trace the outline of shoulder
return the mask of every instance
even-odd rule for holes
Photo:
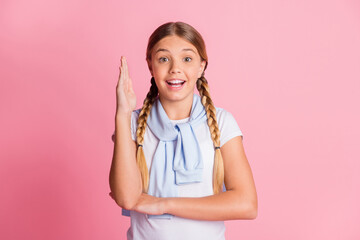
[[[223,108],[216,107],[216,111],[217,121],[220,133],[220,146],[222,146],[228,141],[233,138],[237,136],[241,136],[243,139],[243,135],[241,130],[236,120],[232,114],[228,111]]]
[[[235,121],[235,119],[233,115],[228,111],[223,108],[217,107],[216,108],[216,113],[217,121],[220,128],[220,125],[224,125],[226,122],[231,121]]]

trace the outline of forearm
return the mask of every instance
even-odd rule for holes
[[[165,212],[172,214],[176,216],[185,218],[201,220],[209,220],[220,221],[224,220],[247,219],[252,219],[256,218],[257,212],[257,201],[250,201],[246,199],[241,197],[238,192],[234,191],[227,191],[222,193],[214,195],[198,198],[164,198]]]
[[[110,172],[109,180],[112,193],[114,199],[118,205],[126,209],[132,208],[137,201],[142,192],[141,175],[136,163],[136,146],[131,137],[131,129],[130,127],[131,115],[127,116],[116,116],[115,121],[115,136],[113,157]]]

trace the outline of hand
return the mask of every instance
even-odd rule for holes
[[[119,72],[119,77],[116,89],[117,97],[117,107],[116,114],[121,114],[119,115],[125,114],[129,115],[135,109],[136,105],[136,96],[134,91],[132,87],[132,81],[129,76],[128,68],[126,60],[124,56],[122,56],[121,59],[121,66],[119,67],[120,73]]]
[[[166,204],[166,199],[164,198],[160,198],[156,197],[143,193],[142,193],[136,205],[132,210],[143,213],[153,215],[160,215],[166,213],[166,207],[165,202]]]

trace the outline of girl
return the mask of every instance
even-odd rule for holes
[[[109,178],[111,191],[110,195],[123,210],[123,214],[131,216],[131,225],[127,233],[127,239],[173,239],[197,239],[216,240],[225,239],[225,231],[224,220],[241,219],[255,219],[257,215],[257,196],[252,174],[242,143],[242,133],[232,115],[224,109],[215,107],[209,93],[208,83],[204,76],[208,61],[204,42],[200,34],[191,26],[182,22],[169,22],[158,27],[149,38],[146,56],[147,63],[152,76],[150,90],[145,99],[142,108],[135,110],[136,100],[125,57],[121,58],[120,74],[117,86],[117,107],[115,121],[115,131],[112,137],[114,144],[113,158]],[[196,85],[199,95],[193,93]]]

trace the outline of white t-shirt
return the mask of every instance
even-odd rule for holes
[[[148,218],[146,214],[140,213],[135,211],[131,211],[131,225],[127,232],[127,239],[130,240],[185,240],[221,240],[225,239],[225,228],[224,221],[209,221],[188,219],[174,216],[170,219]],[[212,178],[213,173],[214,151],[214,147],[206,120],[204,123],[196,126],[195,133],[199,143],[204,162],[203,181],[199,183],[186,184],[178,186],[178,193],[179,197],[201,197],[213,195]],[[231,113],[221,108],[216,108],[216,113],[220,134],[220,147],[224,145],[229,140],[237,136],[244,137],[236,121]],[[145,131],[143,148],[146,161],[149,171],[151,165],[152,159],[159,141],[154,135],[148,127]],[[132,112],[131,123],[132,140],[136,141],[136,132],[139,109]],[[173,124],[187,122],[189,118],[178,120],[170,120]],[[115,131],[111,139],[114,139]]]

